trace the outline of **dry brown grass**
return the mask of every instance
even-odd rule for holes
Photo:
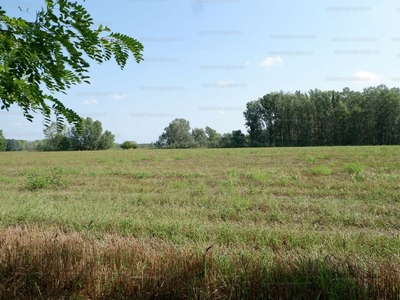
[[[202,253],[175,246],[156,239],[143,240],[115,235],[106,235],[102,241],[81,233],[71,233],[55,228],[50,228],[44,231],[35,226],[24,227],[16,226],[3,229],[0,233],[0,299],[271,299],[400,299],[400,262],[381,261],[377,262],[361,262],[354,258],[334,257],[304,257],[277,252],[270,263],[255,257],[233,254],[222,256],[211,249]]]

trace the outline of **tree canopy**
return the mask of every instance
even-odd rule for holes
[[[265,95],[257,100],[248,103],[244,115],[250,139],[250,146],[310,146],[333,145],[381,145],[400,144],[400,88],[389,88],[384,85],[369,87],[360,92],[345,88],[342,92],[334,91],[323,91],[315,89],[305,93],[298,92],[294,93],[274,92]]]
[[[4,131],[0,130],[0,151],[5,151],[6,149],[7,144],[7,140],[5,138],[3,134],[3,132]]]
[[[208,126],[204,129],[200,128],[195,128],[190,132],[190,122],[182,118],[173,120],[161,135],[155,144],[156,148],[200,148],[204,147],[213,148],[222,148],[243,147],[247,146],[246,136],[239,130],[235,130],[230,133],[220,134],[215,130]]]
[[[137,143],[133,141],[125,141],[119,146],[123,149],[137,149],[138,147]]]
[[[29,21],[21,18],[9,17],[0,5],[0,93],[1,109],[9,109],[11,105],[15,104],[22,108],[24,115],[28,120],[33,121],[32,112],[39,112],[43,114],[46,126],[51,123],[51,116],[55,114],[58,127],[62,129],[64,119],[80,128],[81,119],[76,112],[68,108],[54,96],[56,92],[65,93],[71,86],[84,82],[89,83],[88,69],[90,65],[87,60],[93,60],[100,64],[114,57],[118,65],[123,69],[131,53],[138,64],[142,59],[143,44],[133,38],[123,34],[113,32],[107,27],[100,25],[97,29],[93,29],[94,21],[84,7],[76,2],[65,0],[45,0],[45,7],[36,13],[36,20]],[[43,91],[44,86],[48,91]]]
[[[190,122],[182,118],[178,118],[174,120],[164,129],[165,131],[159,136],[159,140],[156,142],[156,146],[160,148],[190,148],[195,145],[195,141],[193,136],[190,132]]]
[[[104,150],[112,148],[114,144],[114,140],[115,136],[109,131],[106,130],[103,134],[102,124],[99,120],[94,121],[90,118],[87,118],[82,121],[81,127],[82,126],[81,132],[79,132],[74,125],[70,128],[64,126],[61,131],[58,129],[56,123],[51,123],[48,127],[44,129],[45,140],[38,150],[51,151],[83,150]]]

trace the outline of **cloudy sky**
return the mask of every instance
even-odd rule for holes
[[[176,118],[186,118],[194,129],[209,126],[222,133],[240,129],[245,132],[243,113],[246,103],[274,91],[308,91],[316,88],[322,90],[341,90],[345,87],[360,91],[365,87],[385,84],[389,87],[398,87],[400,83],[400,2],[396,0],[345,0],[313,0],[305,1],[271,0],[88,0],[82,3],[93,17],[96,27],[102,23],[115,31],[137,38],[144,46],[144,62],[138,64],[132,59],[122,72],[113,61],[100,65],[92,61],[90,70],[91,84],[83,84],[70,89],[67,96],[57,95],[65,104],[85,117],[91,117],[102,122],[103,128],[114,133],[117,141],[134,140],[140,143],[154,142],[172,120]],[[38,114],[32,124],[24,119],[19,108],[15,106],[8,113],[0,110],[0,126],[6,138],[33,140],[43,138],[43,118]],[[32,19],[43,2],[39,0],[33,2],[2,0],[1,5],[9,15]],[[19,5],[24,11],[29,7],[29,12],[19,12]]]

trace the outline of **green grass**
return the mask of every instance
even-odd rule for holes
[[[338,232],[348,235],[356,234],[361,229],[382,232],[393,232],[400,225],[398,203],[400,199],[398,186],[400,153],[397,147],[385,147],[390,154],[382,157],[379,147],[332,147],[320,148],[240,149],[158,150],[45,153],[4,153],[0,158],[0,162],[3,166],[0,174],[0,227],[21,223],[36,223],[43,226],[61,225],[72,230],[83,230],[91,220],[93,233],[99,235],[109,232],[134,235],[143,238],[156,236],[181,245],[189,243],[203,247],[210,244],[226,247],[220,240],[219,227],[228,224],[233,237],[232,243],[249,249],[256,247],[269,250],[269,243],[261,244],[255,236],[264,231],[284,236],[288,234],[315,237],[317,244],[304,244],[302,248],[336,251],[315,229],[317,223],[326,235],[327,230],[334,235]],[[323,157],[324,163],[310,168],[304,160],[306,156]],[[354,247],[353,252],[361,252],[363,247]],[[180,229],[171,232],[170,228],[175,226]],[[7,165],[2,162],[13,162]]]
[[[349,163],[345,165],[344,169],[348,172],[353,174],[354,173],[359,173],[363,170],[363,166],[357,163]]]
[[[61,178],[62,176],[63,170],[60,168],[55,168],[46,171],[42,171],[38,173],[34,171],[27,175],[27,180],[26,185],[27,189],[32,190],[30,191],[47,188],[61,187],[65,185]]]
[[[324,166],[317,166],[312,168],[311,169],[311,174],[314,175],[330,175],[331,173],[331,171],[327,168]]]
[[[183,248],[201,252],[212,245],[213,253],[221,262],[224,257],[257,257],[262,261],[270,262],[275,256],[285,260],[298,257],[350,257],[360,263],[367,262],[399,261],[400,247],[398,232],[400,225],[400,147],[347,147],[164,150],[139,149],[134,151],[64,152],[41,153],[29,152],[0,153],[0,230],[20,224],[42,228],[58,228],[68,233],[80,232],[100,240],[111,234],[143,240],[156,239]]]

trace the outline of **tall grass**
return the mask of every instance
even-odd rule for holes
[[[400,295],[400,264],[388,261],[370,262],[360,262],[356,259],[330,256],[323,257],[313,256],[306,257],[276,253],[269,262],[254,256],[233,254],[215,255],[211,247],[201,252],[177,247],[172,244],[153,239],[143,241],[111,234],[105,236],[102,241],[81,233],[67,233],[58,229],[48,229],[44,231],[34,226],[25,227],[17,226],[0,231],[0,299],[212,299],[397,299]]]

